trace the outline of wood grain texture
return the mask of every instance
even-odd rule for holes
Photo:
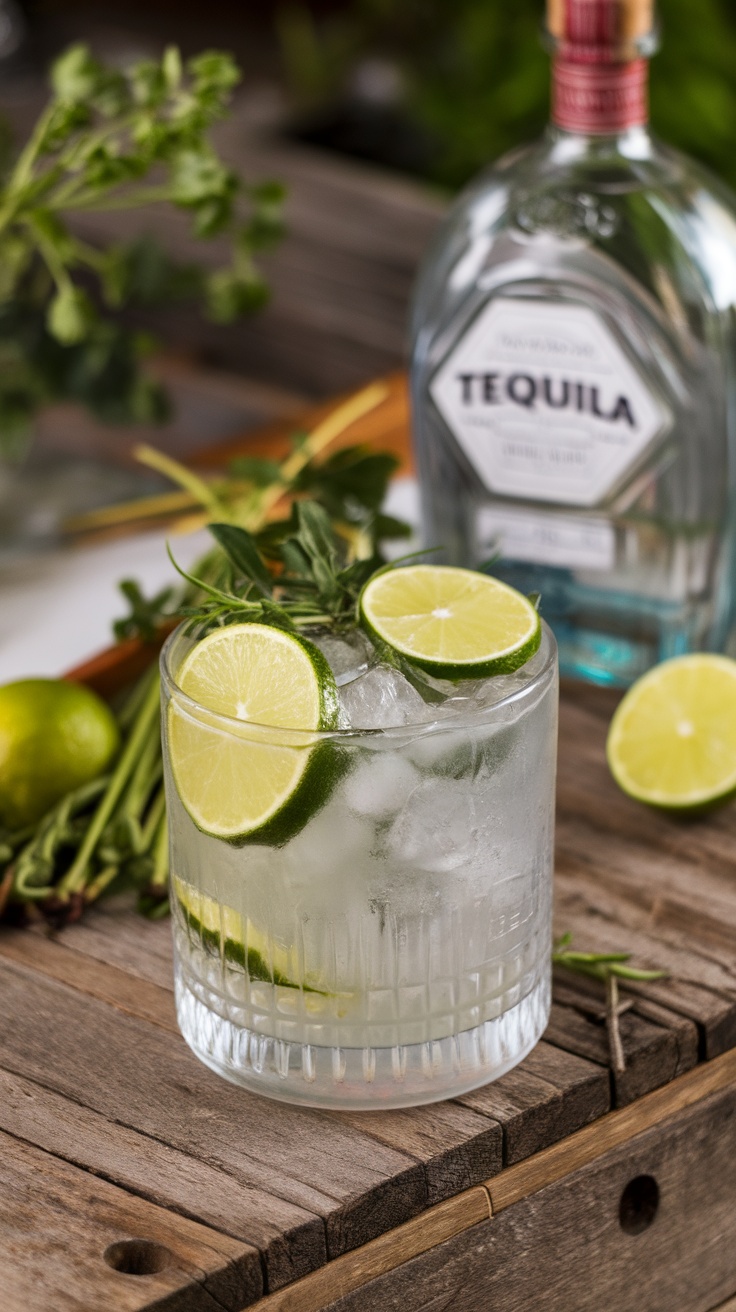
[[[154,1307],[163,1312],[235,1312],[253,1302],[262,1289],[260,1260],[252,1248],[128,1193],[8,1135],[0,1133],[0,1270],[2,1274],[3,1312],[96,1312],[104,1307],[112,1312],[137,1312]],[[111,1245],[132,1242],[161,1246],[155,1253],[163,1269],[139,1276],[115,1270],[103,1257]]]
[[[706,1312],[733,1289],[736,1278],[736,1248],[731,1241],[736,1200],[736,1174],[731,1166],[736,1148],[736,1093],[730,1087],[600,1156],[593,1162],[465,1232],[347,1294],[338,1292],[323,1312],[475,1312],[484,1307],[514,1312],[540,1307],[546,1312],[601,1312],[601,1308],[627,1312]],[[625,1233],[620,1222],[621,1201],[625,1188],[642,1175],[656,1181],[658,1204],[651,1223],[638,1233]],[[256,1306],[267,1311],[269,1299]]]
[[[395,1269],[420,1254],[424,1254],[456,1235],[466,1233],[490,1218],[490,1202],[485,1189],[476,1188],[434,1207],[418,1218],[377,1239],[354,1253],[347,1254],[292,1286],[257,1302],[258,1312],[318,1312],[333,1300],[337,1291],[344,1297],[358,1290],[358,1300],[366,1284],[377,1276]]]
[[[601,1154],[625,1144],[638,1135],[710,1097],[736,1088],[736,1049],[711,1062],[702,1064],[666,1086],[647,1095],[634,1104],[611,1113],[594,1124],[583,1128],[562,1143],[548,1148],[531,1159],[511,1167],[494,1180],[487,1182],[494,1214],[597,1159]]]
[[[166,989],[147,980],[143,980],[103,959],[97,960],[75,950],[68,935],[54,939],[41,932],[15,933],[0,929],[0,957],[31,969],[47,978],[63,984],[70,984],[79,992],[108,1003],[125,1013],[140,1017],[173,1032],[178,1032],[171,983],[171,955],[166,963],[170,986]]]
[[[465,1106],[497,1119],[504,1129],[504,1165],[518,1161],[572,1133],[582,1126],[604,1114],[610,1108],[610,1084],[607,1070],[601,1066],[558,1049],[543,1040],[522,1064],[497,1081],[465,1095],[458,1100]]]
[[[272,1239],[298,1227],[303,1261],[305,1212],[313,1215],[314,1265],[328,1257],[356,1246],[425,1209],[426,1191],[423,1167],[410,1157],[356,1130],[303,1109],[275,1104],[225,1083],[199,1063],[177,1036],[47,980],[24,968],[0,961],[0,992],[5,1003],[0,1023],[1,1065],[105,1116],[233,1176],[250,1196],[249,1229],[242,1237],[267,1253]],[[84,1054],[83,1076],[80,1072],[80,1054]]]
[[[258,1312],[375,1312],[379,1309],[468,1312],[489,1306],[508,1312],[526,1312],[533,1307],[590,1312],[610,1307],[625,1312],[702,1312],[727,1292],[736,1272],[736,1251],[728,1240],[736,1207],[736,1177],[729,1155],[736,1146],[736,1053],[730,1053],[683,1076],[631,1106],[614,1112],[555,1146],[486,1182],[491,1202],[491,1220],[469,1211],[466,1224],[435,1246],[417,1247],[414,1261],[409,1254],[421,1231],[419,1218],[257,1304]],[[661,1190],[661,1205],[651,1229],[636,1236],[622,1233],[617,1215],[623,1187],[636,1175],[653,1173]],[[702,1285],[693,1252],[702,1252],[706,1263],[713,1247],[717,1258]],[[478,1191],[454,1199],[453,1224],[463,1221],[465,1200]],[[444,1204],[424,1215],[443,1217]],[[654,1234],[654,1251],[643,1241]]]
[[[448,1101],[417,1108],[354,1113],[333,1113],[336,1119],[351,1125],[381,1142],[396,1148],[422,1163],[426,1178],[428,1206],[469,1188],[501,1170],[503,1165],[503,1130],[497,1120],[478,1115],[472,1110],[456,1101]]]
[[[160,1206],[200,1222],[237,1239],[253,1232],[254,1194],[226,1170],[201,1161],[194,1153],[175,1149],[148,1134],[142,1133],[30,1080],[0,1069],[0,1128]],[[310,1213],[284,1207],[276,1216],[264,1217],[262,1235],[264,1274],[271,1289],[300,1277],[327,1258],[323,1230]],[[262,1261],[253,1248],[259,1269]]]

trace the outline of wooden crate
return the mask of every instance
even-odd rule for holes
[[[736,1169],[736,887],[734,806],[689,823],[644,809],[617,791],[606,767],[603,743],[615,696],[602,690],[570,684],[562,692],[556,863],[556,929],[573,931],[577,945],[597,950],[630,949],[639,964],[667,968],[669,978],[631,987],[632,1008],[620,1019],[627,1069],[611,1072],[598,990],[572,977],[556,978],[551,1023],[542,1041],[521,1065],[496,1082],[460,1098],[410,1111],[327,1113],[273,1103],[221,1081],[194,1058],[179,1036],[174,1017],[169,926],[144,921],[123,905],[107,904],[53,938],[34,930],[0,930],[0,1306],[3,1312],[210,1312],[254,1307],[265,1312],[337,1312],[548,1309],[552,1312],[708,1312],[736,1295]],[[406,454],[406,392],[397,378],[386,407],[347,436],[390,442]],[[98,686],[109,686],[143,656],[130,644],[81,672]],[[270,450],[283,435],[271,428],[261,442]]]

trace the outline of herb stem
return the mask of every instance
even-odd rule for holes
[[[142,848],[144,852],[149,851],[154,843],[163,818],[165,823],[165,794],[163,784],[158,789],[151,804],[142,829]],[[166,832],[166,827],[164,822],[164,832]]]
[[[134,768],[152,725],[157,719],[160,693],[158,669],[155,665],[149,676],[151,681],[140,711],[132,729],[127,743],[91,821],[82,844],[72,865],[60,882],[57,890],[59,897],[65,900],[85,886],[87,867],[96,845]]]
[[[119,866],[116,864],[110,864],[104,868],[86,887],[84,891],[84,898],[86,903],[90,903],[96,900],[109,886],[119,874]]]
[[[40,115],[29,139],[19,156],[9,180],[7,190],[10,199],[14,198],[25,187],[32,177],[33,167],[39,154],[49,128],[57,111],[57,106],[52,100]],[[0,231],[3,226],[4,215],[0,214]]]
[[[166,476],[172,481],[191,493],[197,503],[203,505],[212,515],[214,519],[229,519],[229,513],[226,506],[217,495],[211,484],[201,478],[190,469],[146,444],[138,444],[133,450],[134,457],[142,463]]]
[[[150,883],[153,888],[162,887],[167,884],[169,872],[169,853],[168,830],[165,811],[160,817],[156,832],[152,852],[154,863],[154,868]]]
[[[610,1055],[612,1068],[617,1075],[625,1071],[625,1059],[619,1021],[620,1011],[618,981],[617,976],[610,971],[606,978],[606,1021]]]
[[[250,523],[245,526],[256,531],[267,519],[270,512],[306,466],[349,427],[384,401],[389,393],[385,384],[378,382],[369,385],[340,405],[315,427],[307,438],[282,464],[279,480],[263,489],[255,512],[261,523]]]
[[[116,211],[144,206],[153,203],[167,202],[173,199],[171,188],[167,186],[158,186],[110,196],[106,199],[101,199],[99,188],[93,191],[81,192],[75,197],[72,191],[60,204],[57,200],[53,205],[54,209],[75,212],[92,209],[96,212]]]

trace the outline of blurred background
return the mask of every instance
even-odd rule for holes
[[[0,0],[0,159],[7,164],[44,104],[48,63],[72,42],[86,41],[100,57],[119,67],[178,43],[186,56],[210,47],[232,50],[244,73],[228,119],[216,131],[221,155],[247,177],[278,180],[286,186],[285,235],[261,261],[270,296],[267,307],[227,325],[210,322],[192,306],[155,298],[122,312],[124,325],[151,333],[157,347],[146,366],[169,391],[172,413],[163,428],[144,423],[144,435],[180,454],[297,409],[307,400],[337,393],[402,366],[408,299],[418,263],[452,194],[490,160],[541,131],[547,118],[549,68],[538,38],[544,0],[310,0],[306,4],[274,0],[212,0],[197,6],[178,0],[120,0]],[[663,43],[652,69],[652,114],[655,130],[736,186],[736,9],[730,0],[661,0]],[[190,227],[174,212],[154,209],[73,217],[73,230],[97,247],[151,233],[175,259],[192,258]],[[52,449],[57,444],[120,455],[132,441],[130,424],[100,425],[84,405],[68,398],[44,407],[37,424],[37,450]],[[212,268],[222,254],[215,239],[193,253]]]

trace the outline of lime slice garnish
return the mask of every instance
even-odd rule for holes
[[[694,654],[671,659],[650,670],[629,689],[612,718],[607,741],[607,759],[614,778],[622,790],[636,799],[658,807],[682,810],[700,808],[724,798],[736,790],[736,661],[716,654]]]
[[[450,566],[420,565],[394,568],[374,576],[364,587],[360,603],[361,618],[368,631],[424,670],[440,678],[452,680],[483,677],[515,671],[535,653],[541,641],[541,622],[533,605],[519,592],[486,574]]]
[[[298,831],[324,803],[334,782],[336,755],[328,743],[309,742],[309,733],[336,728],[338,713],[337,688],[328,664],[320,651],[306,639],[269,626],[252,623],[223,627],[208,634],[187,656],[177,674],[177,684],[204,711],[192,708],[172,697],[168,712],[169,753],[175,784],[186,810],[202,832],[231,841],[281,844]],[[273,735],[252,725],[298,731],[290,744],[288,734]],[[207,710],[232,718],[229,726],[207,718]],[[244,721],[242,734],[234,721]]]
[[[227,959],[245,968],[251,980],[261,981],[291,988],[299,988],[296,950],[278,943],[258,929],[250,920],[246,920],[233,908],[217,902],[174,876],[174,891],[181,910],[191,931],[199,937],[205,947],[218,954],[222,951]]]
[[[329,990],[317,976],[310,973],[301,978],[297,947],[284,945],[257,927],[252,920],[243,917],[234,908],[218,902],[175,876],[172,881],[177,904],[190,932],[197,936],[207,950],[243,968],[252,983],[263,983],[286,989],[299,990],[305,995],[304,1005],[311,1014],[319,1013],[328,1005],[339,1007],[339,1014],[345,1014],[345,1009],[353,995],[349,992]]]

